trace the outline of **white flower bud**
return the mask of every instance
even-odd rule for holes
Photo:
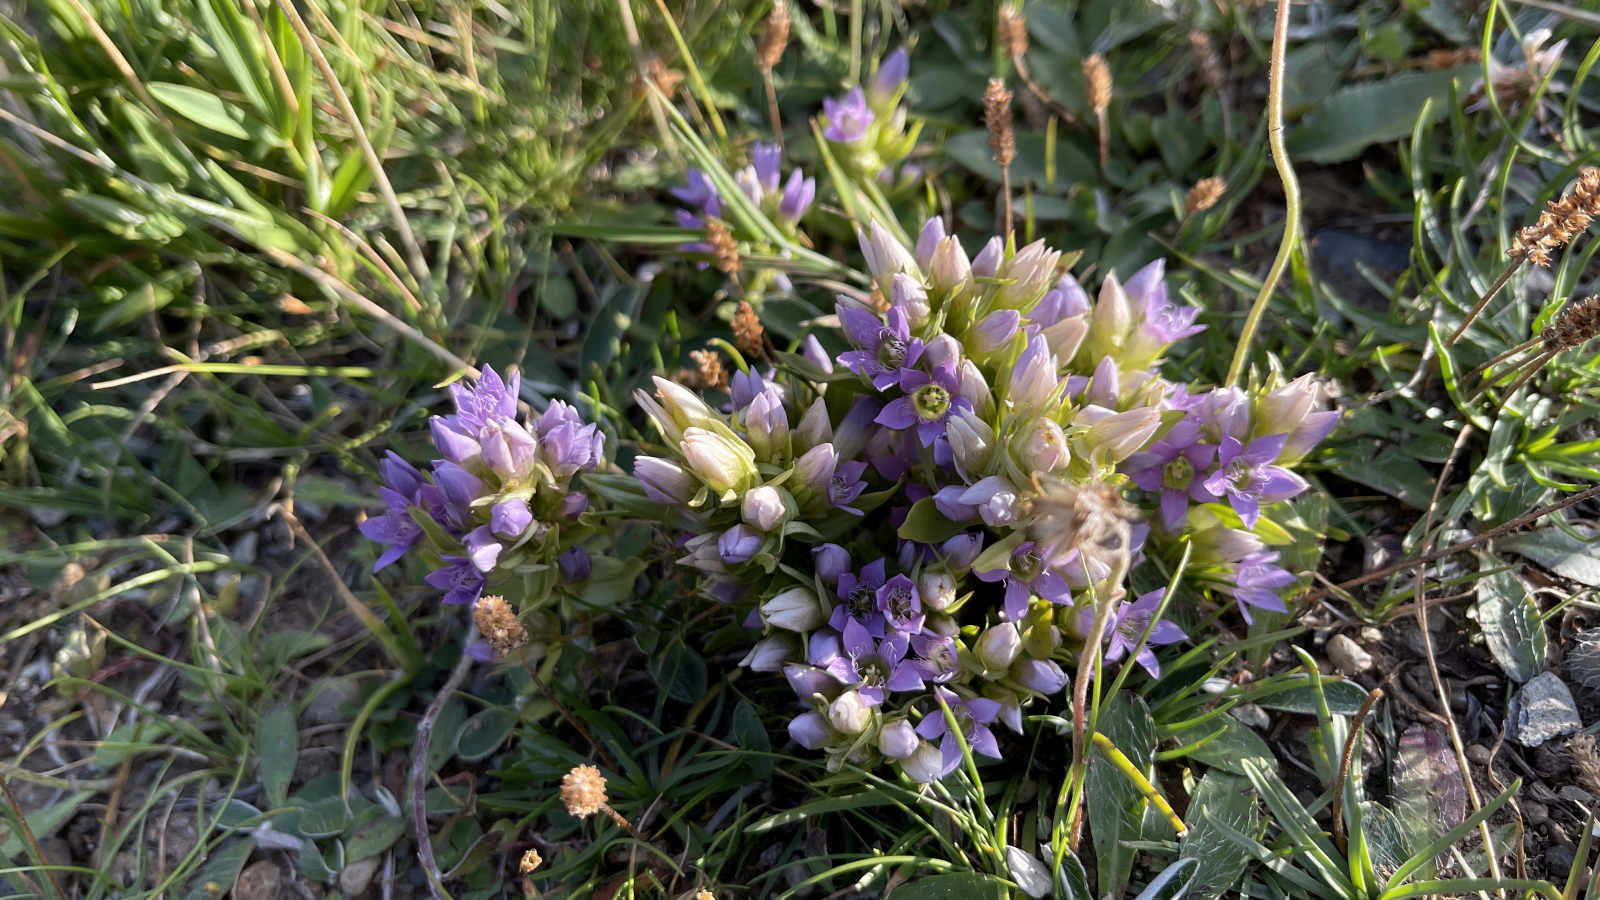
[[[958,238],[951,236],[939,240],[932,257],[930,279],[933,289],[949,297],[958,296],[972,287],[972,266]]]
[[[762,485],[747,491],[744,495],[742,503],[742,515],[746,523],[764,532],[772,532],[783,524],[788,518],[789,511],[781,492],[777,487]]]
[[[959,409],[947,420],[946,434],[957,466],[963,476],[972,478],[982,472],[989,463],[996,437],[992,428],[971,410]]]
[[[796,632],[809,632],[821,627],[826,621],[821,604],[816,595],[808,588],[797,586],[785,590],[762,605],[760,611],[763,621],[770,626]]]
[[[940,780],[944,774],[944,767],[942,753],[938,745],[927,741],[922,741],[911,755],[900,761],[900,766],[906,774],[919,783],[930,784]]]
[[[917,581],[918,593],[925,609],[944,610],[955,601],[957,595],[955,578],[947,572],[925,568],[919,575]]]
[[[974,649],[979,660],[987,670],[997,672],[1007,670],[1020,654],[1022,649],[1022,640],[1016,624],[1007,622],[991,626],[980,636]]]
[[[825,401],[820,396],[807,410],[796,429],[792,433],[792,441],[795,453],[804,453],[823,443],[830,443],[834,438]]]
[[[757,477],[754,452],[744,443],[698,427],[688,427],[684,432],[682,451],[689,466],[718,495],[731,490],[740,491],[748,487]]]
[[[739,665],[757,672],[782,672],[786,664],[804,656],[800,638],[796,635],[785,632],[780,632],[757,642]]]
[[[1103,417],[1090,426],[1084,440],[1091,450],[1091,454],[1102,462],[1112,464],[1120,462],[1143,447],[1160,427],[1161,422],[1160,411],[1147,407]]]
[[[828,707],[827,716],[831,725],[839,731],[848,734],[860,734],[872,723],[873,709],[857,691],[851,690],[845,692]]]
[[[1042,418],[1035,421],[1023,440],[1020,454],[1023,471],[1054,473],[1065,468],[1070,460],[1070,452],[1064,432],[1054,420]]]

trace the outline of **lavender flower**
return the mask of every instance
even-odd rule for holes
[[[895,96],[906,82],[909,74],[909,58],[907,50],[901,47],[882,60],[870,87],[869,98],[874,108],[884,107],[893,101]],[[830,135],[830,139],[838,140]]]
[[[914,634],[921,631],[925,620],[922,610],[920,597],[915,583],[902,573],[886,581],[876,592],[876,600],[888,626],[903,634]]]
[[[1258,551],[1245,557],[1233,571],[1232,584],[1223,586],[1224,592],[1233,594],[1241,613],[1247,623],[1254,622],[1249,608],[1254,607],[1276,612],[1287,612],[1287,607],[1276,591],[1295,582],[1293,574],[1277,565],[1279,553]]]
[[[910,643],[918,658],[911,661],[911,666],[923,680],[937,683],[944,683],[954,678],[960,672],[959,651],[955,638],[924,631],[910,636]]]
[[[935,693],[949,708],[960,732],[974,752],[997,759],[1001,758],[997,742],[987,725],[995,720],[1000,711],[1000,703],[983,697],[966,700],[942,686],[935,687]],[[935,706],[923,719],[917,728],[918,735],[929,740],[940,739],[941,777],[949,774],[961,763],[962,755],[959,739],[950,730],[942,710]]]
[[[578,546],[563,552],[558,558],[558,569],[565,582],[574,584],[587,581],[592,571],[592,560],[590,554],[585,548]]]
[[[788,728],[791,737],[803,747],[809,750],[819,750],[827,746],[833,739],[833,730],[825,716],[816,712],[807,712],[798,716],[789,723]]]
[[[1303,491],[1308,485],[1304,479],[1287,469],[1271,464],[1281,452],[1285,442],[1285,435],[1271,435],[1255,439],[1247,447],[1231,436],[1223,437],[1218,456],[1219,468],[1205,480],[1203,487],[1213,495],[1226,497],[1247,528],[1253,528],[1259,516],[1261,505],[1288,499]]]
[[[836,585],[842,575],[849,571],[851,562],[849,552],[837,544],[827,543],[812,549],[813,563],[818,576],[825,584]]]
[[[447,605],[469,605],[475,603],[481,595],[485,581],[483,574],[465,557],[449,555],[440,558],[446,565],[429,574],[425,579],[428,585],[447,591],[441,602]]]
[[[488,573],[493,571],[503,546],[498,540],[489,526],[480,526],[467,534],[464,541],[467,557],[480,572]]]
[[[836,589],[836,594],[842,602],[833,608],[828,624],[841,634],[851,621],[858,623],[875,636],[884,635],[885,621],[876,593],[888,580],[886,572],[886,559],[879,559],[863,567],[859,576],[846,571],[840,575]]]
[[[860,348],[840,355],[839,361],[852,371],[869,378],[879,391],[886,390],[899,382],[902,368],[914,366],[922,354],[923,342],[910,336],[909,322],[903,310],[893,307],[888,311],[886,324],[869,313],[849,307],[840,307],[839,314],[854,345]]]
[[[876,419],[878,423],[894,429],[906,429],[915,425],[923,446],[932,446],[935,440],[944,435],[947,423],[953,411],[970,407],[970,403],[956,393],[958,385],[954,366],[947,364],[935,368],[931,374],[918,370],[906,369],[901,371],[900,384],[906,395],[890,402]]]
[[[1165,620],[1158,621],[1143,645],[1139,642],[1164,596],[1165,587],[1141,596],[1134,602],[1124,601],[1114,615],[1113,621],[1108,625],[1109,645],[1104,658],[1108,662],[1115,662],[1137,647],[1136,661],[1155,679],[1160,676],[1160,667],[1152,648],[1178,642],[1188,637],[1176,624]]]
[[[799,168],[793,169],[785,185],[777,209],[779,221],[792,225],[800,221],[815,199],[816,191],[816,183],[814,178],[806,177]]]
[[[1167,530],[1177,530],[1182,526],[1190,499],[1202,503],[1213,502],[1219,498],[1206,489],[1204,479],[1197,476],[1210,468],[1216,454],[1217,447],[1200,442],[1201,431],[1198,423],[1186,419],[1174,425],[1162,439],[1151,444],[1148,450],[1136,452],[1124,462],[1124,470],[1141,489],[1153,493],[1160,492],[1162,521]]]
[[[856,515],[863,515],[862,511],[850,506],[864,491],[866,486],[863,476],[868,464],[858,460],[838,463],[830,482],[830,500],[835,507]]]
[[[1003,581],[1005,589],[1003,609],[1008,622],[1022,622],[1028,611],[1030,597],[1036,594],[1043,599],[1059,604],[1071,603],[1071,589],[1067,581],[1036,554],[1034,541],[1025,541],[1012,554],[1007,566],[973,573],[981,580],[987,582]]]
[[[841,100],[827,98],[823,101],[825,117],[829,123],[823,134],[828,140],[838,143],[854,143],[864,140],[875,117],[860,87],[855,87]]]
[[[690,206],[699,208],[703,215],[713,218],[722,218],[721,199],[715,187],[701,170],[694,168],[690,168],[687,175],[687,185],[671,190],[674,197]]]
[[[741,523],[725,531],[718,539],[718,551],[724,563],[732,566],[747,562],[760,550],[764,540],[762,533],[748,525]]]
[[[843,684],[853,687],[871,705],[880,705],[888,692],[922,689],[922,680],[905,659],[910,641],[898,633],[876,638],[858,622],[852,620],[847,623],[843,637],[844,653],[827,666],[827,671]]]
[[[533,522],[533,516],[527,501],[514,498],[494,504],[491,510],[490,528],[497,535],[513,540],[521,536]]]
[[[401,558],[422,536],[422,529],[412,517],[410,500],[407,495],[397,490],[380,487],[380,495],[387,505],[385,514],[367,519],[359,526],[362,533],[371,540],[388,546],[375,563],[372,571],[377,572]],[[418,484],[411,494],[420,489],[420,473],[418,473]],[[397,479],[390,477],[389,484],[395,484]]]

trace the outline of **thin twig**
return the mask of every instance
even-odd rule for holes
[[[1512,260],[1497,279],[1487,290],[1467,315],[1457,329],[1446,342],[1446,347],[1452,347],[1458,342],[1488,303],[1501,289],[1521,266],[1523,259],[1518,258]]]
[[[4,779],[0,779],[0,787],[17,820],[20,829],[25,840],[41,863],[55,890],[57,897],[63,900],[68,897],[57,878],[54,867],[49,864],[39,843],[24,815],[22,809],[9,785]]]
[[[555,695],[526,658],[525,654],[520,650],[516,652],[518,659],[544,697],[555,707],[560,715],[565,719],[587,740],[609,768],[618,772],[622,771],[615,760],[598,740],[593,735],[584,723],[573,714]]]
[[[1555,512],[1600,495],[1600,486],[1595,486],[1550,505],[1533,511],[1495,528],[1441,550],[1410,560],[1399,562],[1367,574],[1338,584],[1337,589],[1344,590],[1391,576],[1410,569],[1428,564],[1521,528],[1550,513]],[[1306,602],[1312,602],[1332,595],[1333,591],[1328,588],[1307,595]]]
[[[418,857],[428,878],[433,900],[448,900],[439,887],[442,876],[438,868],[427,826],[425,799],[428,777],[427,758],[433,730],[445,704],[463,682],[474,661],[471,656],[463,653],[445,684],[438,690],[417,727],[414,740],[414,752],[411,769],[412,803],[413,822],[418,848]],[[464,646],[470,646],[478,636],[477,624],[469,618]]]
[[[412,230],[379,158],[353,105],[318,43],[290,0],[275,0],[322,75],[352,133],[373,176],[373,180],[394,222],[396,230],[406,248],[410,264],[419,279],[428,280],[430,272]]]
[[[1356,742],[1363,730],[1365,720],[1376,704],[1384,695],[1382,688],[1374,688],[1364,700],[1352,724],[1342,751],[1339,768],[1333,790],[1333,798],[1331,808],[1331,815],[1333,822],[1333,839],[1341,854],[1348,852],[1342,816],[1343,797]]]
[[[1300,231],[1300,187],[1284,142],[1283,86],[1285,77],[1288,21],[1291,3],[1281,2],[1277,5],[1271,54],[1268,107],[1271,154],[1284,188],[1286,207],[1283,234],[1278,251],[1244,324],[1225,384],[1234,387],[1242,378],[1257,328],[1280,278],[1290,259]]]

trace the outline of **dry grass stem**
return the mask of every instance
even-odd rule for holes
[[[1096,114],[1099,139],[1099,162],[1103,177],[1109,161],[1109,132],[1107,110],[1111,101],[1113,84],[1110,69],[1104,57],[1099,54],[1092,54],[1084,60],[1083,67],[1086,100]]]
[[[1013,230],[1011,203],[1011,188],[1009,167],[1016,154],[1011,107],[1012,92],[1007,89],[1000,78],[990,78],[984,97],[985,123],[989,133],[988,144],[993,152],[993,159],[1002,167],[1002,186],[1001,199],[1004,210],[1004,234],[1009,235]]]

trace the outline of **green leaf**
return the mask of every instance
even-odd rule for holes
[[[405,821],[400,817],[381,816],[367,821],[358,826],[344,839],[347,862],[353,862],[379,854],[394,844],[403,835],[405,828]]]
[[[1193,743],[1207,737],[1221,729],[1221,733],[1187,754],[1188,758],[1239,776],[1244,774],[1242,763],[1245,759],[1253,760],[1262,765],[1273,766],[1275,758],[1269,746],[1255,731],[1229,715],[1224,715],[1215,720],[1194,726],[1173,736],[1181,744]]]
[[[751,751],[745,762],[754,770],[757,779],[770,782],[773,772],[773,761],[769,754],[771,750],[770,738],[755,708],[746,700],[740,700],[735,708],[732,724],[734,741],[742,750]]]
[[[1350,460],[1337,469],[1340,476],[1375,489],[1399,500],[1416,509],[1425,509],[1431,499],[1434,486],[1432,478],[1416,460],[1407,455],[1401,447],[1392,445],[1384,448],[1370,458]]]
[[[316,844],[310,841],[306,841],[302,844],[298,857],[298,863],[301,874],[309,881],[321,883],[331,882],[336,874],[327,866],[324,856]]]
[[[467,717],[466,707],[458,700],[449,700],[441,710],[435,724],[431,741],[428,748],[426,764],[430,771],[437,771],[455,756],[457,743]]]
[[[457,754],[464,762],[476,762],[491,755],[504,744],[514,727],[516,720],[512,715],[499,709],[490,708],[482,710],[468,718],[461,728],[457,746]]]
[[[141,317],[160,310],[172,302],[175,296],[171,290],[148,281],[131,291],[105,311],[97,320],[94,327],[96,333],[121,326]]]
[[[1194,859],[1200,861],[1188,896],[1200,900],[1214,900],[1232,887],[1248,865],[1249,858],[1237,851],[1233,842],[1218,825],[1224,824],[1241,833],[1254,834],[1259,822],[1256,801],[1248,779],[1213,769],[1203,777],[1191,796],[1187,820],[1191,829],[1180,844],[1180,859]]]
[[[1085,788],[1086,803],[1099,874],[1099,893],[1119,896],[1127,885],[1137,852],[1127,844],[1143,840],[1143,824],[1148,801],[1133,782],[1113,765],[1100,749],[1094,747],[1091,751]],[[1142,699],[1129,692],[1121,692],[1103,709],[1097,727],[1148,779],[1153,777],[1153,755],[1157,740],[1156,726]]]
[[[898,530],[897,534],[902,539],[926,544],[939,545],[965,530],[965,526],[949,519],[938,509],[934,498],[926,497],[915,502],[908,513],[905,521]]]
[[[1006,900],[1008,894],[1004,883],[990,876],[974,872],[931,876],[904,885],[893,892],[894,900]]]
[[[190,883],[189,889],[184,896],[186,900],[216,900],[231,890],[241,870],[256,846],[254,839],[246,837],[232,843],[220,850],[211,853],[208,861]]]
[[[81,791],[70,795],[46,807],[26,814],[23,818],[37,839],[42,839],[53,834],[64,822],[74,814],[79,806],[91,796],[91,792]],[[10,860],[24,852],[26,848],[25,839],[21,834],[12,834],[14,815],[8,805],[5,819],[8,825],[0,834],[0,860]]]
[[[349,826],[352,815],[347,810],[343,799],[335,796],[325,798],[314,803],[306,809],[299,822],[299,830],[301,835],[308,838],[321,838],[330,837],[340,834]]]
[[[597,607],[608,608],[620,605],[634,595],[636,579],[648,564],[644,558],[632,557],[622,559],[596,555],[592,560],[590,581],[581,589],[581,596],[587,602]]]
[[[1315,697],[1315,689],[1310,684],[1253,697],[1248,692],[1240,697],[1242,701],[1254,703],[1266,709],[1309,715],[1318,715]],[[1345,680],[1324,681],[1322,687],[1330,714],[1352,716],[1358,712],[1368,692],[1356,683]]]
[[[161,82],[152,82],[147,85],[151,95],[175,112],[195,123],[221,133],[244,140],[249,139],[250,135],[240,123],[243,118],[243,114],[228,106],[216,95],[207,91],[183,85]]]
[[[1546,528],[1497,540],[1497,547],[1515,552],[1532,559],[1556,574],[1593,587],[1600,587],[1600,542],[1587,543],[1558,528]],[[1593,536],[1588,528],[1577,528],[1578,533]]]
[[[1389,76],[1380,82],[1348,86],[1335,91],[1319,104],[1288,136],[1288,148],[1294,157],[1320,163],[1331,163],[1353,158],[1370,144],[1393,141],[1411,135],[1418,116],[1429,99],[1445,99],[1457,78],[1471,78],[1477,67],[1461,67],[1442,71],[1401,73]],[[1444,104],[1435,104],[1436,115],[1444,115]]]
[[[958,163],[975,173],[993,182],[1001,181],[1001,168],[994,161],[994,152],[988,145],[988,131],[980,128],[953,135],[946,141],[945,148],[947,154]],[[1017,154],[1010,167],[1013,183],[1031,182],[1036,185],[1045,185],[1046,137],[1039,133],[1019,131],[1015,135]],[[1063,192],[1078,184],[1097,182],[1099,177],[1097,164],[1071,141],[1058,138],[1056,145],[1056,187]]]
[[[262,720],[259,742],[259,773],[269,807],[278,808],[285,805],[288,785],[292,778],[299,751],[297,726],[293,715],[287,704],[280,704]]]
[[[748,834],[762,834],[809,818],[827,813],[890,805],[895,799],[882,792],[870,790],[844,796],[823,798],[805,803],[752,824],[743,831]]]
[[[1538,607],[1526,586],[1509,570],[1494,571],[1480,578],[1476,588],[1478,600],[1467,614],[1478,622],[1491,653],[1509,678],[1519,683],[1526,683],[1543,669],[1547,651],[1547,637]],[[1498,562],[1490,558],[1482,558],[1487,567],[1494,567]]]
[[[673,640],[660,655],[653,658],[647,664],[657,683],[671,699],[685,703],[692,703],[702,698],[707,688],[708,674],[706,664],[699,654],[680,640]]]
[[[564,277],[556,276],[548,279],[539,295],[539,303],[547,313],[557,320],[565,320],[570,318],[577,312],[577,291],[571,280]]]

